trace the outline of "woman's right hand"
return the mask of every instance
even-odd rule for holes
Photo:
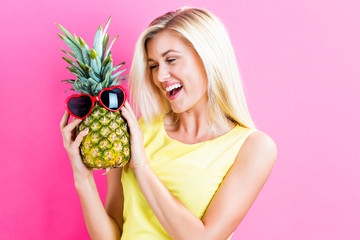
[[[82,130],[76,137],[76,126],[82,121],[81,119],[73,118],[71,122],[68,124],[70,115],[65,109],[65,112],[60,123],[60,128],[63,139],[63,143],[64,147],[68,154],[74,174],[74,178],[75,182],[83,180],[87,178],[92,175],[92,169],[87,168],[83,162],[80,153],[79,147],[83,138],[88,134],[88,129]]]

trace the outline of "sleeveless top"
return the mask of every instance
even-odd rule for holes
[[[232,165],[243,143],[247,137],[256,130],[242,127],[238,125],[228,132],[223,135],[211,140],[193,144],[185,144],[173,139],[168,136],[165,130],[162,119],[154,122],[150,125],[145,125],[144,121],[140,117],[139,124],[143,131],[144,143],[149,165],[171,193],[184,204],[184,206],[200,219],[202,218],[210,202],[229,169]],[[135,175],[129,165],[123,166],[121,182],[123,186],[124,202],[123,219],[124,217],[122,240],[156,240],[171,239],[154,214],[144,197],[137,182]]]

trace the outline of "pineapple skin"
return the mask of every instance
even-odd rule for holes
[[[107,169],[121,167],[125,165],[130,159],[130,141],[129,132],[126,120],[123,117],[119,111],[113,112],[106,109],[98,102],[96,102],[90,115],[81,122],[76,129],[77,134],[88,127],[89,132],[83,139],[80,146],[80,153],[84,163],[88,168],[95,169]]]

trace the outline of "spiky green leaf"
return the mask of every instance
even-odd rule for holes
[[[99,93],[102,89],[101,83],[99,83],[96,88],[96,92]]]
[[[102,39],[103,41],[102,36],[102,26],[101,24],[97,31],[94,38],[93,48],[98,54],[102,58],[103,53],[102,52]]]
[[[66,67],[69,71],[77,77],[80,77],[81,76],[76,70],[71,67]]]
[[[109,54],[111,49],[115,41],[119,36],[119,35],[115,37],[109,47],[106,51],[106,53],[104,57],[105,59]]]
[[[101,80],[101,79],[99,75],[94,72],[92,68],[89,69],[89,74],[92,79],[96,81],[96,84],[102,81]]]
[[[90,87],[91,86],[96,85],[100,82],[98,82],[92,78],[91,77],[87,79],[87,81]]]
[[[89,85],[88,82],[88,81],[84,82],[81,82],[81,85],[82,89],[87,89]]]
[[[92,48],[90,55],[91,61],[91,65],[90,65],[91,67],[96,73],[100,75],[101,65],[101,64],[98,53],[93,49]]]
[[[89,69],[88,65],[84,64],[83,62],[78,59],[76,59],[76,61],[77,63],[85,74],[86,77],[89,77],[88,71],[89,73]]]
[[[88,90],[88,84],[81,82],[80,78],[79,80],[78,78],[73,85],[73,86],[76,92],[77,91],[79,93],[86,93],[90,94],[90,92]]]
[[[61,30],[70,41],[79,48],[80,48],[78,41],[62,26],[59,24],[57,24]]]
[[[105,59],[109,57],[110,55],[111,57],[112,52],[111,51],[107,53],[104,55],[104,57]]]
[[[78,37],[78,38],[80,45],[82,54],[84,59],[84,63],[90,65],[90,49],[89,47],[84,40],[80,37]]]
[[[65,51],[65,50],[61,48],[61,51],[70,56],[74,59],[78,58],[73,54],[73,53]]]
[[[84,89],[83,88],[82,93],[86,93],[90,95],[91,95],[89,90],[88,89]]]
[[[59,37],[63,40],[73,53],[75,56],[83,61],[84,61],[81,50],[80,48],[67,38],[64,36],[58,33]]]
[[[63,92],[65,93],[69,91],[75,91],[75,89],[73,88],[69,88],[71,89],[67,89],[67,90]]]
[[[74,63],[71,59],[64,57],[62,57],[63,59],[71,65],[75,64]]]
[[[113,69],[113,73],[117,71],[115,70],[117,70],[126,63],[124,62],[121,63],[115,67]]]
[[[110,60],[105,67],[103,67],[101,72],[101,76],[104,78],[106,73],[109,71],[112,72],[113,66],[113,61],[111,58]]]
[[[106,33],[103,39],[102,44],[102,51],[103,55],[100,57],[103,59],[101,59],[103,62],[104,56],[106,54],[104,54],[106,50],[108,43],[109,39],[109,35]]]
[[[73,79],[64,79],[66,80],[61,80],[61,82],[70,83],[68,84],[72,84],[76,81]]]
[[[105,75],[106,71],[110,69],[111,67],[112,69],[112,63],[110,63],[110,60],[112,60],[111,55],[110,55],[102,62],[100,76],[103,77]]]
[[[119,85],[119,83],[115,81],[113,83],[112,81],[109,87],[115,86]]]
[[[111,72],[110,70],[106,72],[104,80],[102,84],[103,89],[104,88],[107,88],[109,86],[109,82],[111,79]]]
[[[101,83],[99,83],[96,85],[91,86],[91,88],[92,94],[93,94],[97,95],[102,89]]]
[[[127,70],[128,69],[125,69],[121,70],[111,76],[114,78],[118,77],[120,74]]]
[[[97,59],[95,58],[99,55],[98,54],[94,49],[91,49],[90,58],[93,59]]]
[[[104,37],[104,34],[106,34],[107,29],[110,23],[112,16],[110,16],[108,20],[106,25],[102,34]]]
[[[127,77],[126,79],[127,75],[123,75],[125,76],[120,76],[112,80],[112,81],[120,83],[127,81],[128,81]]]
[[[111,59],[111,54],[105,59],[104,60],[102,63],[102,68],[105,68],[106,66],[112,58]]]
[[[79,77],[78,80],[82,83],[87,83],[88,79],[89,78],[83,77]]]
[[[88,73],[82,70],[81,67],[80,67],[74,63],[72,65],[72,69],[78,73],[78,75],[86,78],[88,77]]]
[[[79,84],[80,84],[80,80],[78,79],[74,82],[73,86],[75,90],[75,91],[80,92],[81,92],[81,88]]]
[[[79,85],[81,89],[80,90],[81,92],[85,92],[89,94],[90,94],[91,90],[91,82],[90,84],[89,79],[81,77],[82,78],[78,78],[79,82],[78,85]]]

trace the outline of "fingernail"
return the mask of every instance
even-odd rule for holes
[[[87,127],[84,131],[86,132],[84,133],[88,133],[89,131],[89,129]]]

